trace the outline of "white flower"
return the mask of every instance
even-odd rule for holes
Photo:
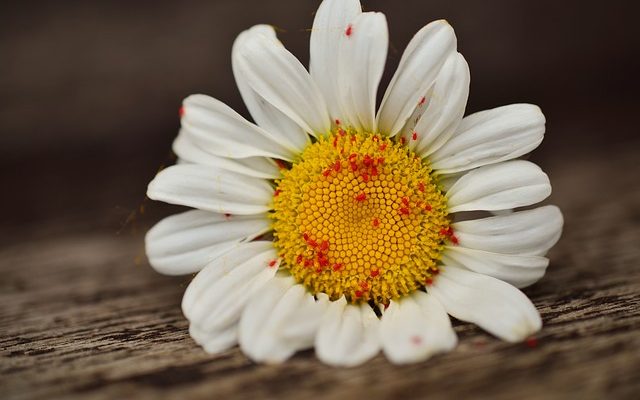
[[[172,275],[199,272],[185,292],[182,306],[194,340],[213,354],[237,345],[254,361],[280,363],[301,349],[314,347],[318,358],[329,365],[353,366],[373,358],[381,349],[392,363],[416,362],[456,347],[457,339],[447,315],[473,323],[509,343],[524,340],[542,327],[539,312],[519,289],[542,279],[549,261],[544,256],[561,235],[563,216],[556,206],[513,211],[542,201],[552,192],[549,180],[539,167],[528,161],[514,160],[536,148],[543,139],[545,119],[539,108],[525,103],[506,106],[463,117],[469,89],[469,69],[457,48],[453,28],[445,21],[431,22],[416,34],[405,51],[376,114],[376,95],[386,59],[388,32],[384,14],[362,11],[358,0],[324,0],[316,15],[311,35],[310,72],[277,41],[273,28],[260,24],[240,34],[233,46],[232,62],[236,83],[256,124],[247,121],[223,103],[203,95],[192,95],[183,102],[182,127],[173,147],[180,161],[159,173],[147,188],[149,198],[197,209],[164,219],[148,232],[146,243],[150,263],[159,272]],[[481,219],[458,218],[466,211],[486,212]]]

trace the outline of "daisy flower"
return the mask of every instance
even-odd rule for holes
[[[560,237],[564,219],[556,206],[522,209],[546,199],[552,191],[547,175],[534,163],[516,159],[537,147],[543,139],[546,120],[538,107],[528,104],[509,105],[463,117],[469,89],[469,67],[457,49],[455,32],[444,19],[427,24],[410,41],[376,112],[376,96],[387,56],[388,30],[384,14],[362,11],[358,0],[324,0],[317,11],[311,32],[309,72],[277,39],[273,28],[261,24],[239,34],[232,48],[232,65],[236,83],[255,125],[215,98],[196,94],[185,99],[181,111],[181,130],[173,145],[179,163],[160,172],[147,187],[149,198],[195,209],[162,220],[146,234],[146,247],[150,264],[161,273],[172,275],[197,273],[184,294],[182,309],[190,324],[189,333],[208,353],[219,353],[237,344],[248,357],[259,362],[280,363],[302,349],[313,348],[320,361],[333,366],[355,366],[383,352],[393,363],[412,363],[454,348],[458,341],[448,316],[467,321],[508,342],[524,341],[542,327],[539,312],[520,289],[542,279],[549,262],[544,256]]]

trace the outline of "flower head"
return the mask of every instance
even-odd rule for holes
[[[546,120],[538,107],[519,103],[463,117],[469,89],[469,68],[457,50],[455,33],[447,21],[436,21],[422,28],[410,42],[376,112],[376,95],[386,59],[388,32],[384,14],[362,11],[358,0],[324,0],[316,15],[311,35],[310,72],[279,43],[272,28],[260,24],[240,34],[233,45],[232,64],[238,88],[256,124],[250,123],[221,102],[201,94],[185,99],[181,115],[182,128],[173,146],[180,162],[160,172],[148,187],[149,198],[196,208],[160,221],[146,236],[147,251],[152,267],[165,274],[198,273],[185,292],[182,306],[195,341],[214,354],[238,344],[249,357],[260,362],[281,362],[299,350],[314,347],[319,358],[330,365],[349,366],[363,363],[382,350],[392,362],[403,363],[419,361],[456,347],[457,339],[448,315],[473,323],[505,341],[523,341],[542,327],[539,313],[520,289],[542,279],[549,261],[544,256],[560,237],[563,219],[555,205],[521,210],[543,200],[552,192],[548,178],[536,164],[515,159],[533,150],[542,141]],[[468,211],[487,213],[474,220]]]

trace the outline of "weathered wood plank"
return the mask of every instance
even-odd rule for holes
[[[253,365],[235,348],[215,358],[206,354],[190,340],[179,302],[188,279],[163,277],[153,272],[144,262],[135,265],[142,252],[142,236],[115,236],[111,231],[83,235],[74,233],[13,244],[0,250],[0,392],[3,398],[22,399],[80,398],[104,399],[135,398],[311,398],[320,395],[344,398],[441,398],[479,395],[495,398],[635,398],[640,390],[640,232],[640,189],[636,183],[639,170],[632,148],[616,160],[574,159],[570,164],[549,162],[555,192],[553,200],[563,208],[566,218],[565,236],[551,254],[552,263],[544,280],[526,290],[542,313],[545,325],[535,346],[502,343],[469,324],[455,323],[461,343],[455,351],[416,365],[396,367],[380,356],[364,366],[351,369],[331,369],[320,364],[309,350],[298,355],[282,366]]]

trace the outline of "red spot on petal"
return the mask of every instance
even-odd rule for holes
[[[349,24],[346,29],[345,31],[345,35],[348,37],[350,37],[351,36],[353,32],[353,28],[352,24]]]
[[[335,119],[335,123],[336,125],[340,125],[341,123],[342,122],[338,119]]]
[[[406,143],[406,139],[405,137],[401,137],[400,139],[400,143],[403,145],[407,144]]]
[[[183,117],[185,113],[185,109],[184,106],[181,106],[178,111],[179,117],[181,118]]]
[[[416,141],[418,136],[417,132],[413,131],[412,136],[412,140]]]
[[[429,286],[433,284],[433,279],[431,278],[427,278],[425,281],[425,285]]]
[[[231,218],[232,216],[233,215],[229,213],[225,213],[224,215],[227,220]]]
[[[533,348],[537,347],[538,343],[538,339],[535,337],[530,337],[526,339],[526,344],[529,348]]]
[[[279,169],[286,169],[288,168],[286,164],[283,160],[275,159],[275,161]]]
[[[454,245],[458,245],[459,244],[459,240],[455,235],[451,235],[450,239],[451,241]]]
[[[418,104],[420,105],[424,105],[424,104],[426,101],[425,95],[424,97],[423,95],[420,99]]]
[[[418,346],[422,344],[422,338],[419,336],[412,336],[411,339],[411,343],[416,346]]]
[[[277,260],[274,259],[274,260],[269,261],[268,265],[270,266],[268,267],[274,267],[276,265],[277,261]]]

